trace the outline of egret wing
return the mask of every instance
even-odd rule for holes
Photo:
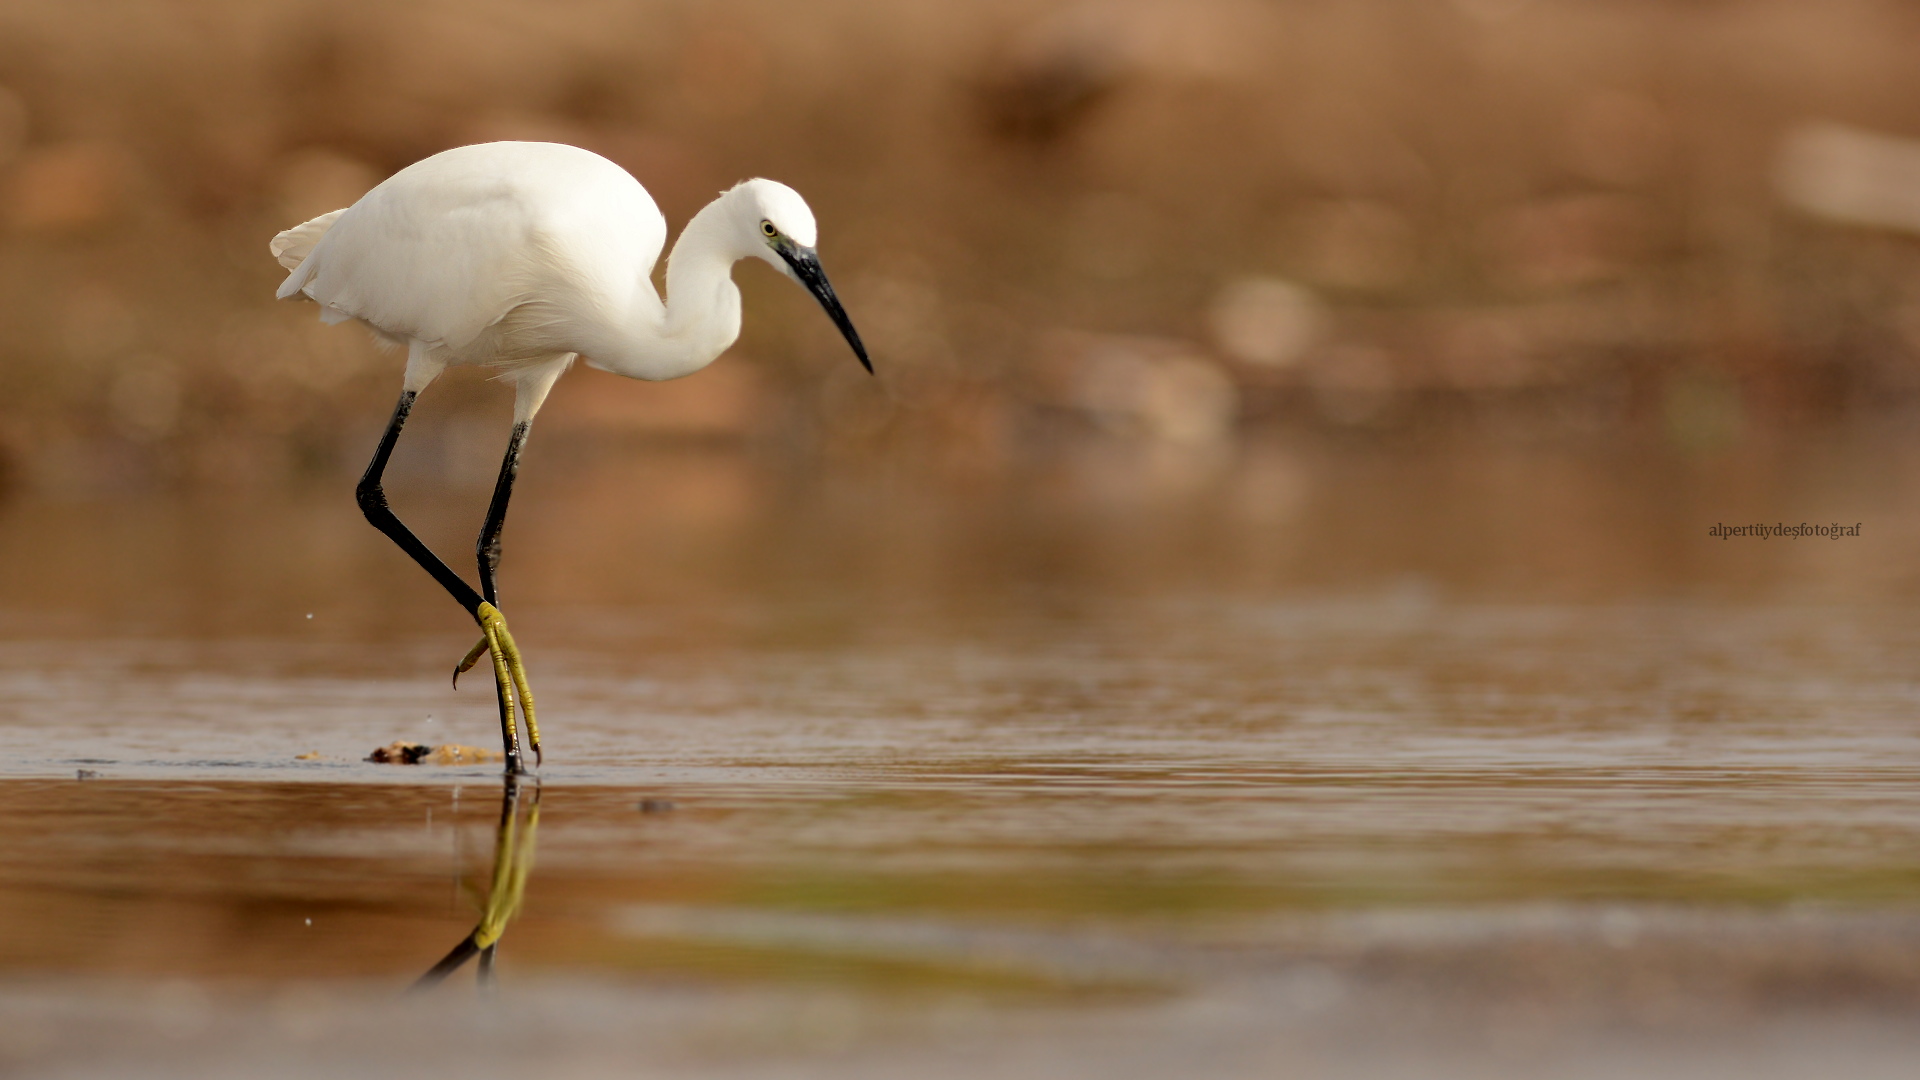
[[[333,221],[278,292],[283,298],[302,293],[322,304],[329,322],[357,317],[390,335],[457,350],[520,305],[563,292],[576,304],[583,293],[606,293],[622,302],[651,267],[664,242],[665,225],[648,194],[623,169],[587,151],[555,144],[505,143],[461,148],[423,160],[382,183]]]

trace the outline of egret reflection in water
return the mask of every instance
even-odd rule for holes
[[[511,774],[504,782],[501,810],[496,832],[490,883],[485,898],[474,896],[482,915],[474,929],[413,984],[414,991],[433,987],[478,955],[477,976],[482,987],[492,985],[494,978],[493,968],[499,942],[509,924],[518,914],[524,900],[526,882],[532,867],[539,817],[539,787],[533,784],[528,799],[523,822],[520,814],[523,787]]]

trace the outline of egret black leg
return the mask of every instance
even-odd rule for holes
[[[462,607],[477,618],[482,597],[418,539],[391,510],[382,486],[382,477],[400,433],[410,413],[417,394],[407,390],[401,396],[374,456],[356,489],[356,499],[368,521],[387,536],[442,585]]]
[[[521,420],[514,426],[482,529],[476,541],[476,553],[482,592],[487,603],[498,606],[496,574],[501,554],[501,535],[512,490],[517,474],[520,453],[530,428],[531,420]],[[515,678],[528,728],[528,739],[538,761],[540,754],[540,745],[532,698],[517,656],[509,657],[510,672]],[[483,636],[458,664],[453,675],[454,686],[458,686],[458,678],[491,649],[489,636]],[[502,658],[495,656],[497,672]]]
[[[476,551],[482,594],[487,601],[498,605],[496,574],[501,555],[501,535],[512,489],[516,480],[520,454],[530,428],[530,421],[522,421],[515,425],[503,459],[485,521],[476,542]]]
[[[489,604],[498,605],[497,572],[502,550],[501,535],[518,468],[520,454],[530,428],[530,419],[516,422],[504,455],[489,508],[475,547],[482,593]],[[490,639],[484,635],[463,658],[454,671],[453,682],[457,688],[459,677],[490,651]],[[540,747],[530,693],[525,692],[523,672],[518,687],[523,693],[524,710],[528,720],[529,741],[538,759]]]
[[[489,642],[497,641],[503,646],[495,650],[496,679],[507,772],[516,774],[524,771],[514,713],[514,700],[516,693],[528,723],[530,740],[538,753],[538,735],[534,722],[531,693],[526,685],[517,650],[496,607],[457,575],[405,526],[390,509],[381,483],[392,452],[418,394],[409,389],[402,394],[370,464],[356,488],[356,499],[367,519],[440,583],[482,626]]]

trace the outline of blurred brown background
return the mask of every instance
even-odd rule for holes
[[[444,147],[498,138],[562,139],[606,153],[648,185],[675,229],[714,192],[744,176],[771,175],[803,190],[822,219],[822,253],[881,370],[869,381],[805,295],[746,267],[747,331],[732,357],[684,383],[645,387],[581,369],[564,381],[542,431],[574,438],[767,445],[819,454],[880,445],[972,469],[1001,469],[1064,437],[1218,447],[1257,430],[1330,430],[1378,440],[1455,429],[1652,442],[1682,455],[1713,454],[1780,430],[1888,414],[1920,381],[1920,142],[1920,9],[1890,0],[1409,0],[935,4],[914,0],[503,3],[262,0],[11,2],[0,8],[0,366],[9,399],[0,434],[10,484],[69,492],[202,484],[254,486],[358,469],[396,392],[400,363],[353,328],[321,327],[311,307],[272,301],[280,272],[265,247],[275,231],[349,202],[390,172]],[[451,415],[505,413],[505,391],[454,379],[435,396]],[[484,452],[442,454],[484,484],[505,427],[484,425]]]

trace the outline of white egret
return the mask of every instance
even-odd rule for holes
[[[440,583],[482,628],[483,638],[456,669],[455,677],[491,651],[509,773],[523,770],[514,707],[518,704],[537,761],[541,752],[533,700],[520,655],[500,610],[495,580],[505,513],[528,429],[556,379],[577,359],[617,374],[653,382],[690,375],[711,363],[738,338],[742,300],[730,276],[734,262],[756,256],[806,287],[819,301],[870,373],[872,364],[815,255],[816,222],[807,204],[792,188],[766,179],[747,180],[724,192],[689,221],[668,258],[664,299],[650,277],[666,238],[665,220],[646,190],[621,167],[582,148],[550,143],[500,142],[450,149],[404,168],[352,204],[276,235],[270,251],[290,272],[276,295],[319,302],[323,322],[358,320],[408,352],[402,394],[356,493],[365,516]],[[476,549],[480,588],[476,591],[425,546],[390,510],[381,485],[383,471],[417,396],[450,365],[490,366],[515,385],[515,420]]]

